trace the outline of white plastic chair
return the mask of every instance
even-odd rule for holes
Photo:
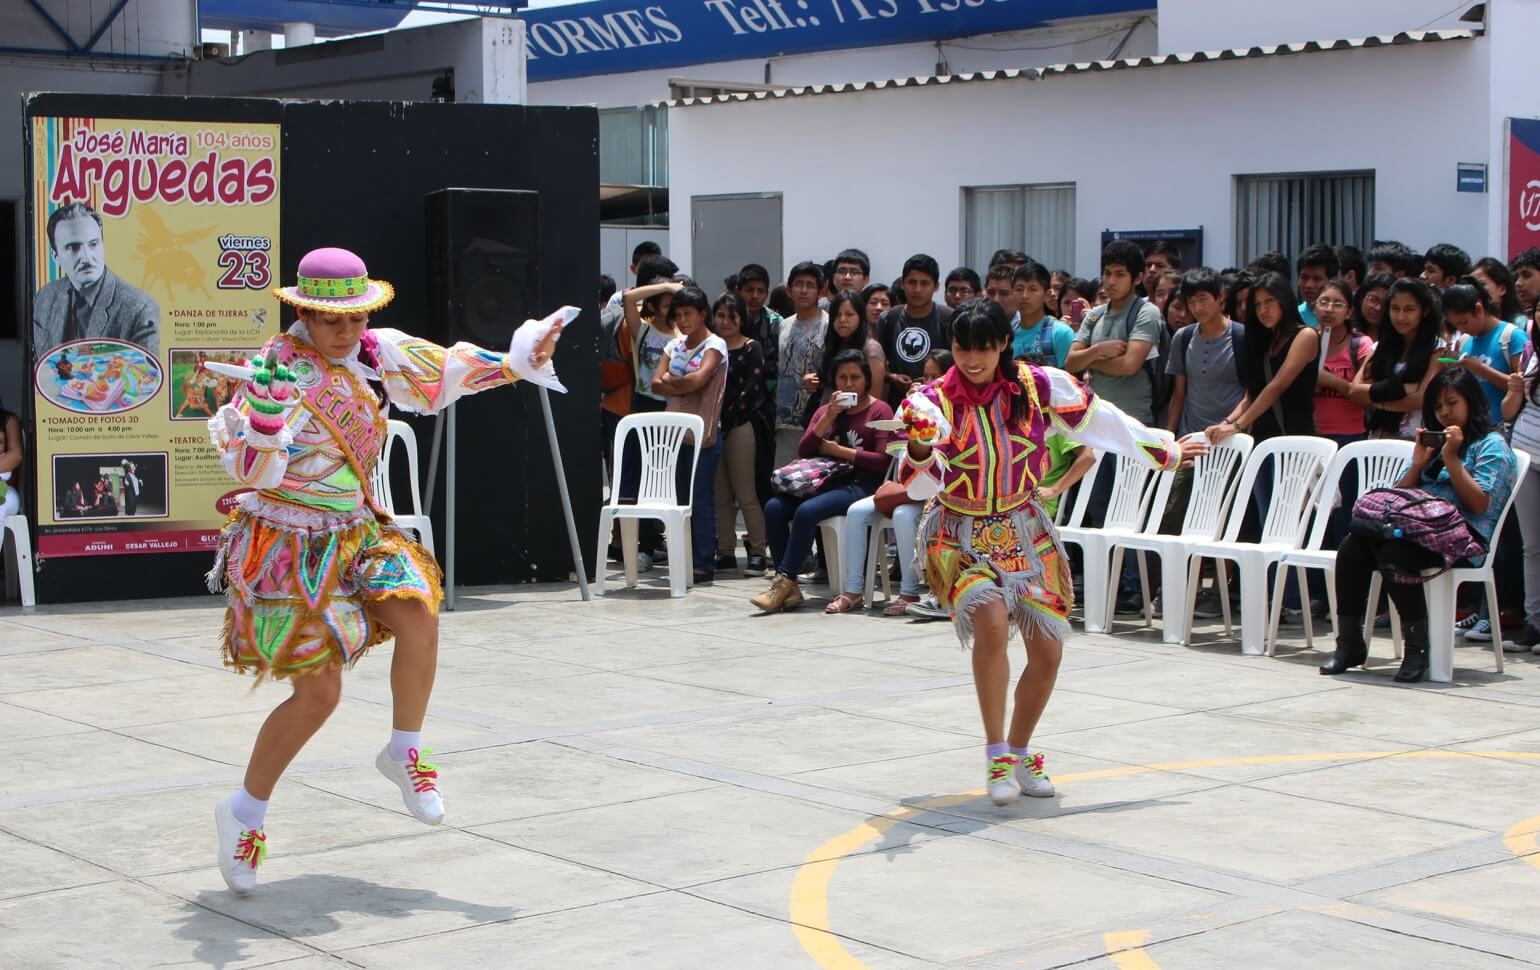
[[[421,544],[432,554],[436,555],[432,522],[423,507],[417,441],[413,428],[407,422],[392,419],[388,421],[387,438],[373,472],[371,482],[377,501],[391,514],[396,525],[404,530],[415,532]],[[391,485],[390,464],[393,450],[399,444],[405,451],[408,463],[412,511],[407,513],[398,512]]]
[[[1428,581],[1424,587],[1428,603],[1429,656],[1429,680],[1447,684],[1453,682],[1453,658],[1456,593],[1460,583],[1477,582],[1484,584],[1489,617],[1493,630],[1491,643],[1496,673],[1502,674],[1504,667],[1500,615],[1493,565],[1501,532],[1531,463],[1528,453],[1515,450],[1516,472],[1513,489],[1494,527],[1490,548],[1481,566],[1453,568]],[[1368,603],[1372,604],[1378,601],[1382,583],[1382,575],[1377,569],[1371,581]],[[1394,632],[1396,655],[1400,657],[1402,649],[1399,630]],[[1372,616],[1368,625],[1372,627]]]
[[[1232,635],[1224,560],[1234,561],[1239,572],[1243,608],[1241,646],[1244,655],[1262,655],[1265,651],[1267,604],[1266,570],[1285,552],[1300,548],[1324,471],[1339,448],[1334,441],[1316,436],[1277,436],[1257,445],[1249,456],[1236,493],[1240,500],[1232,503],[1222,539],[1188,544],[1186,554],[1189,560],[1185,612],[1190,617],[1195,607],[1202,558],[1217,558],[1225,634]],[[1258,542],[1241,542],[1238,537],[1253,488],[1263,466],[1271,458],[1272,495]]]
[[[692,448],[687,489],[683,504],[675,504],[676,469],[688,434],[698,443],[704,434],[704,421],[697,415],[680,412],[661,412],[628,415],[619,422],[615,439],[616,483],[625,480],[627,438],[635,434],[639,444],[641,472],[636,504],[620,504],[619,488],[614,489],[606,505],[602,507],[599,523],[595,595],[604,594],[606,553],[613,524],[619,520],[626,587],[636,587],[639,519],[658,519],[664,524],[671,597],[681,598],[693,582],[693,557],[690,531],[694,481],[699,448]]]
[[[1155,489],[1153,483],[1160,472],[1149,465],[1144,458],[1121,456],[1099,456],[1097,464],[1086,477],[1074,513],[1077,523],[1082,521],[1095,483],[1093,475],[1098,473],[1104,460],[1115,460],[1115,476],[1103,525],[1099,528],[1089,528],[1078,524],[1065,526],[1059,530],[1062,542],[1078,544],[1082,551],[1084,626],[1087,633],[1105,632],[1109,627],[1113,601],[1108,597],[1110,556],[1110,544],[1114,534],[1136,535],[1144,526]]]
[[[1376,439],[1349,443],[1338,451],[1324,473],[1309,533],[1301,548],[1285,552],[1279,559],[1273,585],[1266,654],[1273,657],[1278,642],[1284,587],[1289,569],[1294,568],[1301,593],[1303,620],[1307,646],[1313,649],[1313,621],[1306,582],[1307,569],[1324,570],[1333,634],[1336,630],[1337,607],[1334,584],[1336,550],[1324,548],[1326,530],[1334,508],[1345,499],[1340,493],[1343,475],[1350,463],[1356,468],[1356,488],[1359,495],[1369,490],[1394,485],[1412,456],[1412,442],[1395,439]],[[1373,615],[1367,619],[1372,629]]]
[[[30,534],[28,522],[23,512],[19,512],[6,519],[4,528],[0,530],[0,558],[9,549],[11,555],[6,572],[6,598],[18,595],[22,606],[27,607],[35,606],[35,596]]]
[[[1151,599],[1143,557],[1146,552],[1158,554],[1162,565],[1162,639],[1169,644],[1187,641],[1192,614],[1180,612],[1187,602],[1185,553],[1191,542],[1218,540],[1235,496],[1240,474],[1255,444],[1252,436],[1234,433],[1206,454],[1193,459],[1193,486],[1179,534],[1172,535],[1157,534],[1176,474],[1161,475],[1152,504],[1146,534],[1116,534],[1112,539],[1113,552],[1108,597],[1113,597],[1125,550],[1139,553],[1145,627],[1153,625]]]

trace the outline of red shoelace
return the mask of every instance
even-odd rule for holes
[[[431,791],[436,791],[437,766],[422,760],[422,756],[431,755],[431,749],[424,749],[421,753],[415,748],[410,748],[408,754],[407,771],[413,782],[414,790],[419,793]]]

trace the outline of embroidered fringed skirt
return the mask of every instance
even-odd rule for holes
[[[933,502],[923,515],[918,538],[919,552],[923,555],[929,588],[951,612],[957,636],[965,649],[972,645],[974,632],[972,614],[981,604],[996,600],[1003,602],[1012,626],[1026,635],[1039,631],[1062,642],[1070,635],[1069,613],[1074,601],[1068,562],[1049,517],[1033,503],[1009,512],[982,516],[964,515]]]
[[[354,664],[369,648],[394,636],[369,607],[388,599],[416,599],[436,613],[442,600],[441,570],[430,552],[367,507],[340,516],[250,500],[233,512],[221,534],[218,557],[209,577],[211,590],[225,589],[228,604],[222,637],[225,664],[241,672],[254,671],[260,681],[269,677],[282,679]]]

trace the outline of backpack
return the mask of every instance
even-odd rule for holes
[[[1153,351],[1141,366],[1151,383],[1151,410],[1154,426],[1165,426],[1172,389],[1171,381],[1165,370],[1165,365],[1171,351],[1172,336],[1163,319],[1158,329],[1158,334]],[[1143,297],[1134,296],[1125,315],[1123,341],[1129,339],[1138,314],[1147,301]]]
[[[1379,488],[1366,491],[1353,505],[1349,529],[1352,534],[1380,542],[1404,540],[1439,556],[1442,565],[1438,573],[1428,576],[1395,561],[1393,556],[1381,556],[1379,563],[1393,581],[1405,584],[1422,584],[1450,569],[1461,560],[1486,555],[1488,543],[1473,531],[1454,504],[1419,488]]]
[[[624,330],[624,307],[618,304],[604,308],[601,312],[599,320],[600,338],[599,342],[600,358],[601,391],[607,394],[631,383],[634,379],[634,368],[631,349],[623,346],[622,334]]]

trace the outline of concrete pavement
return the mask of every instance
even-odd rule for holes
[[[1278,658],[1244,658],[1210,626],[1198,647],[1173,647],[1127,623],[1110,636],[1076,636],[1038,738],[1061,794],[999,810],[981,798],[982,752],[968,661],[945,624],[821,613],[822,598],[787,616],[753,617],[746,601],[763,582],[728,578],[670,601],[658,571],[589,605],[570,586],[461,591],[460,610],[444,616],[440,674],[426,736],[442,772],[449,819],[437,830],[415,823],[371,764],[389,729],[388,647],[348,676],[346,700],[276,792],[267,824],[272,853],[251,898],[229,895],[214,868],[211,804],[235,785],[259,723],[285,692],[221,670],[213,639],[222,615],[215,597],[0,611],[0,734],[11,751],[0,779],[0,967],[409,967],[652,968],[1213,967],[1511,967],[1540,961],[1540,658],[1522,655],[1496,676],[1488,649],[1459,648],[1456,686],[1397,688],[1385,637],[1370,672],[1324,679],[1301,643]]]

